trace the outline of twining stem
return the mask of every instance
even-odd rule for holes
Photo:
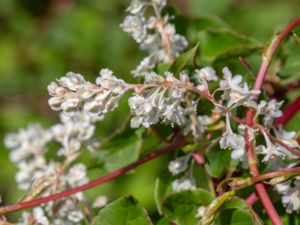
[[[291,32],[292,30],[300,24],[300,17],[298,17],[292,21],[280,34],[273,38],[270,44],[266,49],[263,55],[262,62],[254,86],[254,90],[260,90],[264,81],[266,75],[273,55],[278,47]],[[267,213],[271,220],[274,225],[281,225],[283,224],[276,210],[273,205],[263,184],[258,182],[255,186],[256,191]],[[249,137],[248,129],[245,129],[245,135],[246,147],[248,159],[249,169],[252,176],[259,176],[259,171],[257,165],[258,165],[255,152],[254,145],[253,141]],[[248,125],[252,126],[254,118],[254,113],[252,109],[247,110],[246,120]],[[256,99],[257,101],[258,95]]]
[[[108,174],[98,178],[86,184],[73,188],[45,197],[29,201],[18,203],[11,205],[5,206],[0,208],[0,215],[3,215],[12,212],[18,211],[24,209],[33,207],[52,201],[67,197],[86,190],[117,178],[123,175],[129,171],[147,162],[165,154],[178,148],[182,147],[186,145],[186,140],[179,134],[177,134],[172,143],[168,145],[150,153],[142,158],[126,166],[116,170]]]
[[[287,168],[276,171],[263,174],[260,175],[252,178],[252,181],[255,183],[263,181],[269,179],[284,176],[290,177],[295,176],[300,174],[300,167],[295,167],[293,168]]]
[[[295,113],[300,110],[300,108],[298,105],[297,110],[297,111],[294,109],[297,107],[293,106],[294,107],[290,106],[291,105],[297,105],[300,103],[296,103],[300,97],[299,96],[296,100],[286,107],[283,112],[283,116],[275,120],[275,126],[279,124],[283,126],[295,115],[297,114]],[[251,195],[247,197],[246,202],[249,206],[252,206],[257,200],[258,199],[256,193],[252,193]],[[277,143],[280,144],[287,149],[292,153],[297,156],[300,157],[300,151],[297,150],[289,147],[290,146],[284,146],[285,145],[282,141],[281,143]],[[275,138],[269,133],[268,129],[262,128],[265,132],[270,138],[271,140],[275,142],[280,141],[279,139]],[[293,113],[288,112],[292,109]],[[288,116],[285,114],[289,114]],[[282,119],[283,118],[285,119]]]

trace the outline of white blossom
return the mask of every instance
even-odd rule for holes
[[[299,145],[297,139],[296,141],[297,135],[295,131],[290,131],[290,132],[283,130],[282,126],[280,126],[278,130],[274,129],[275,133],[275,136],[283,142],[283,143],[292,148],[299,148]]]
[[[260,115],[264,115],[263,120],[264,125],[269,127],[273,127],[273,124],[274,118],[277,118],[281,116],[282,115],[282,111],[280,109],[284,101],[278,102],[274,99],[273,99],[268,102],[264,101],[265,100],[260,101],[260,102],[257,106],[255,118],[259,116]]]
[[[234,159],[242,159],[243,156],[245,152],[245,140],[243,136],[238,135],[234,133],[233,132],[231,128],[230,121],[228,113],[226,115],[226,130],[223,134],[221,139],[220,140],[220,146],[222,149],[231,148],[232,150],[231,157]]]
[[[183,126],[187,123],[186,115],[186,111],[181,104],[183,100],[183,94],[187,91],[181,87],[184,82],[174,77],[170,72],[166,72],[165,76],[166,78],[160,76],[153,72],[145,74],[145,83],[151,85],[155,84],[156,87],[145,89],[141,92],[130,97],[128,102],[131,110],[133,112],[134,116],[131,121],[131,127],[134,128],[141,126],[148,127],[161,121],[173,125]],[[181,76],[182,79],[185,79],[184,76]],[[167,87],[163,85],[167,83]]]
[[[140,15],[128,15],[130,16],[126,16],[125,19],[121,25],[120,25],[124,32],[129,33],[137,43],[140,43],[146,38],[147,34],[147,30],[145,18]]]
[[[105,196],[100,196],[98,197],[97,197],[93,204],[93,208],[101,208],[105,206],[108,202],[108,198]]]
[[[112,71],[108,69],[102,69],[100,72],[100,76],[96,80],[96,84],[93,84],[85,80],[81,75],[70,72],[63,77],[57,80],[57,82],[53,82],[48,86],[48,90],[51,97],[48,102],[52,109],[58,111],[72,112],[80,110],[85,111],[98,116],[98,120],[103,119],[104,114],[111,111],[115,109],[118,105],[119,100],[125,92],[129,87],[123,80],[119,79],[114,76]]]
[[[202,218],[205,212],[206,208],[205,206],[200,206],[197,208],[197,212],[195,217],[198,219]]]
[[[192,155],[188,154],[184,156],[183,156],[169,162],[168,166],[168,170],[170,171],[173,176],[185,171],[188,167],[188,162],[191,156]]]
[[[256,147],[256,150],[258,154],[260,154],[264,155],[262,162],[268,162],[269,160],[270,159],[274,157],[280,157],[284,158],[287,154],[286,149],[285,149],[280,146],[276,144],[274,145],[269,138],[267,134],[263,131],[262,131],[266,144],[266,146],[262,145]]]
[[[176,57],[178,57],[179,53],[187,47],[188,43],[186,38],[176,33],[175,26],[169,22],[170,18],[168,15],[163,16],[161,13],[166,4],[166,0],[133,0],[127,10],[128,14],[120,25],[124,32],[128,33],[139,45],[141,49],[149,52],[149,56],[143,59],[136,69],[131,72],[135,76],[143,76],[154,68],[158,63],[170,63]],[[147,6],[152,7],[151,13],[145,13]]]
[[[46,217],[44,212],[42,208],[41,207],[37,207],[33,209],[33,215],[36,222],[37,223],[43,225],[50,225],[49,219]]]
[[[126,10],[132,14],[137,14],[141,12],[145,6],[146,6],[147,2],[146,0],[132,0],[130,5]]]
[[[294,178],[279,184],[275,185],[275,189],[282,195],[281,199],[284,206],[286,207],[286,211],[287,213],[291,213],[295,211],[298,212],[300,211],[300,177],[298,176],[294,177]]]
[[[195,190],[196,188],[196,183],[193,177],[189,176],[190,177],[185,177],[178,179],[174,180],[172,183],[172,189],[176,192],[178,192],[186,190]]]
[[[218,77],[216,75],[216,71],[211,67],[203,67],[205,68],[197,69],[195,70],[196,76],[196,77],[200,83],[200,85],[198,87],[199,89],[205,91],[203,90],[208,91],[208,81],[217,81],[218,79]]]
[[[226,66],[222,71],[224,75],[223,78],[224,79],[220,81],[220,88],[217,90],[222,90],[223,92],[222,99],[227,101],[227,108],[238,107],[236,106],[244,105],[250,107],[256,107],[256,103],[253,101],[253,97],[258,96],[256,95],[260,94],[260,90],[249,90],[249,88],[246,82],[245,81],[242,85],[241,83],[243,79],[244,78],[240,75],[235,75],[233,78],[231,72]]]
[[[54,125],[51,129],[55,140],[61,143],[62,147],[58,153],[60,155],[69,156],[76,152],[80,150],[82,142],[89,141],[93,135],[95,130],[95,126],[93,122],[93,118],[87,113],[78,111],[77,113],[71,114],[61,113],[61,123]]]

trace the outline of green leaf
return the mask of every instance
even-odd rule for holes
[[[165,197],[167,194],[171,192],[171,183],[173,179],[171,174],[170,173],[166,168],[155,181],[154,195],[156,206],[159,213],[160,214],[162,214],[162,201]]]
[[[228,210],[223,210],[218,217],[215,222],[216,225],[253,225],[251,215],[249,211],[247,210],[240,209],[236,210],[230,209]]]
[[[170,68],[170,73],[171,71],[174,75],[178,75],[189,62],[194,60],[195,57],[199,46],[199,42],[198,44],[188,51],[180,55],[173,63]]]
[[[261,219],[259,217],[251,208],[249,208],[244,199],[242,199],[238,197],[232,197],[232,198],[225,202],[220,208],[220,214],[216,220],[217,222],[218,220],[220,225],[226,224],[231,225],[236,225],[234,224],[240,225],[239,223],[240,221],[241,225],[251,224],[254,225],[262,225]],[[239,216],[247,219],[242,219],[238,221]]]
[[[195,19],[189,22],[187,25],[190,31],[188,32],[192,33],[195,32],[199,32],[200,30],[211,29],[218,29],[226,27],[228,27],[228,25],[223,20],[218,17],[214,15],[210,15],[208,16],[199,16]]]
[[[129,164],[138,159],[140,151],[140,149],[142,145],[142,140],[137,134],[133,133],[128,137],[121,137],[105,144],[103,145],[101,149],[98,153],[98,157],[103,161],[104,167],[106,170],[111,171],[115,170]]]
[[[167,168],[159,175],[160,176],[156,179],[154,191],[154,195],[156,206],[158,210],[159,214],[162,214],[162,202],[164,201],[165,197],[172,193],[173,193],[172,186],[172,182],[175,178],[171,175]],[[192,176],[195,178],[197,187],[208,191],[214,192],[213,184],[209,177],[207,175],[204,168],[197,165],[194,165],[192,171]]]
[[[222,149],[221,150],[218,144],[217,144],[213,146],[206,152],[207,164],[206,162],[205,167],[208,173],[212,176],[217,178],[221,178],[226,172],[226,170],[230,168],[231,158],[231,151]]]
[[[156,225],[170,225],[170,222],[165,218],[161,218],[163,219],[160,219]]]
[[[222,29],[220,30],[205,30],[198,32],[196,39],[200,44],[201,60],[207,63],[213,63],[214,61],[227,60],[234,57],[242,56],[246,56],[262,48],[259,43],[253,39],[238,34],[231,30],[227,29]]]
[[[162,211],[165,216],[172,221],[173,221],[178,225],[196,225],[199,223],[199,219],[196,218],[197,208],[202,205],[207,206],[213,200],[213,196],[207,191],[203,189],[197,189],[192,191],[189,190],[170,194],[163,200],[162,205]]]
[[[152,223],[145,209],[139,203],[136,199],[131,196],[128,196],[114,201],[101,210],[97,217],[93,221],[92,225],[152,225]]]
[[[285,58],[285,63],[282,69],[278,74],[282,79],[287,79],[283,82],[287,83],[300,78],[300,62],[299,58],[300,52],[300,44],[288,44],[284,49],[286,55]]]
[[[224,203],[220,208],[221,210],[230,209],[248,209],[248,207],[244,200],[240,198],[236,197],[232,197],[232,198],[225,202]]]
[[[162,64],[158,64],[155,69],[155,70],[158,74],[163,76],[165,72],[169,70],[170,66],[170,64],[166,63],[160,63]]]

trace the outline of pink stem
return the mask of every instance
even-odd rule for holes
[[[96,186],[112,180],[123,175],[129,171],[149,161],[167,153],[177,148],[185,145],[186,143],[182,136],[177,136],[173,143],[157,150],[150,153],[144,157],[122,168],[116,170],[108,174],[98,178],[84,185],[73,188],[45,197],[29,201],[18,203],[11,205],[5,206],[0,208],[0,215],[24,209],[33,207],[52,201],[64,198],[89,189]]]
[[[300,17],[297,17],[273,40],[264,53],[263,58],[256,80],[254,87],[255,90],[260,90],[264,81],[266,75],[273,55],[283,40],[289,35],[292,30],[300,24]],[[276,225],[283,225],[283,224],[276,210],[273,205],[263,184],[258,182],[255,186],[256,192],[273,224]],[[259,175],[259,171],[257,165],[256,155],[253,143],[250,139],[249,134],[246,128],[245,135],[246,145],[249,167],[250,172],[254,177]],[[249,126],[253,125],[254,113],[251,109],[247,111],[246,120]]]
[[[258,199],[258,197],[256,193],[252,193],[250,196],[249,195],[245,201],[248,206],[252,206]]]

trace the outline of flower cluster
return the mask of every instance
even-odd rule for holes
[[[42,128],[39,124],[32,124],[24,129],[20,129],[18,133],[14,134],[8,134],[5,138],[4,143],[7,148],[11,149],[10,158],[17,166],[19,170],[16,176],[16,180],[18,185],[20,189],[25,190],[29,188],[33,180],[40,178],[43,174],[46,167],[47,169],[47,163],[45,159],[45,155],[47,151],[46,145],[52,138],[52,134],[50,130],[46,130]]]
[[[80,152],[81,143],[90,139],[94,132],[95,127],[89,114],[82,112],[77,112],[71,115],[63,113],[61,115],[61,122],[46,130],[39,125],[30,125],[25,129],[21,129],[17,134],[10,134],[6,136],[5,141],[6,147],[11,149],[10,159],[18,166],[19,170],[16,176],[17,183],[20,189],[28,191],[23,198],[28,200],[40,196],[46,196],[71,187],[75,187],[88,182],[87,173],[85,165],[81,163],[70,165],[79,156]],[[23,213],[19,225],[36,223],[45,225],[49,224],[78,224],[84,217],[83,213],[79,210],[78,203],[84,201],[83,193],[79,193],[70,198],[63,199],[55,203],[50,203],[34,209],[32,213],[27,212]],[[64,156],[63,162],[57,161],[47,161],[46,154],[48,150],[47,145],[49,142],[55,140],[61,144],[61,149],[56,153],[60,156]]]
[[[180,80],[174,77],[172,73],[168,72],[165,75],[166,79],[153,72],[146,74],[145,78],[146,88],[148,83],[151,88],[145,89],[141,92],[137,93],[129,99],[129,105],[134,115],[131,121],[131,127],[136,128],[143,124],[144,127],[148,127],[161,121],[182,126],[186,123],[186,112],[182,105],[183,100],[183,96],[186,90],[185,88],[180,88],[180,85],[186,81],[182,75]]]
[[[119,100],[127,89],[129,88],[127,84],[122,80],[118,79],[114,76],[112,71],[108,69],[103,69],[100,72],[100,76],[96,80],[96,84],[93,84],[85,80],[82,75],[70,72],[56,82],[52,82],[48,87],[49,94],[52,96],[49,100],[49,104],[53,110],[57,111],[72,112],[77,111],[80,109],[93,115],[98,120],[102,119],[104,114],[115,109],[118,105]]]
[[[66,157],[70,159],[77,156],[79,150],[80,150],[82,142],[90,140],[93,135],[95,130],[95,126],[92,120],[94,119],[90,117],[89,114],[81,112],[77,112],[72,115],[65,113],[60,114],[61,119],[61,123],[54,125],[51,129],[53,134],[53,138],[60,143],[62,147],[59,151],[58,154]]]
[[[286,211],[289,213],[291,213],[294,211],[299,212],[300,210],[300,178],[299,176],[295,177],[295,178],[285,182],[275,185],[275,189],[282,195],[282,202],[285,207],[286,207]]]
[[[241,83],[243,79],[242,75],[238,75],[232,76],[232,74],[230,70],[226,67],[222,69],[223,75],[224,73],[223,80],[220,81],[220,86],[218,90],[222,90],[223,91],[222,100],[227,102],[226,103],[226,107],[229,108],[233,108],[242,105],[250,107],[256,107],[256,103],[253,101],[253,97],[258,96],[256,95],[260,94],[260,90],[249,90],[249,88],[246,82],[245,82],[241,84]]]
[[[257,106],[255,118],[261,115],[264,115],[263,120],[263,124],[271,129],[273,126],[274,119],[279,117],[282,116],[282,113],[280,109],[284,101],[278,102],[274,99],[273,99],[268,102],[264,101],[265,100],[260,101],[260,102]]]
[[[132,72],[134,76],[143,76],[150,71],[159,63],[168,63],[173,61],[175,57],[177,57],[181,51],[183,51],[188,44],[186,38],[176,33],[175,26],[169,22],[171,16],[162,16],[162,10],[166,4],[166,0],[133,0],[127,10],[131,14],[127,16],[121,25],[123,30],[131,35],[135,41],[139,44],[141,49],[149,52],[149,56],[143,59],[136,69]],[[152,16],[146,18],[145,14],[148,8],[152,8]]]

